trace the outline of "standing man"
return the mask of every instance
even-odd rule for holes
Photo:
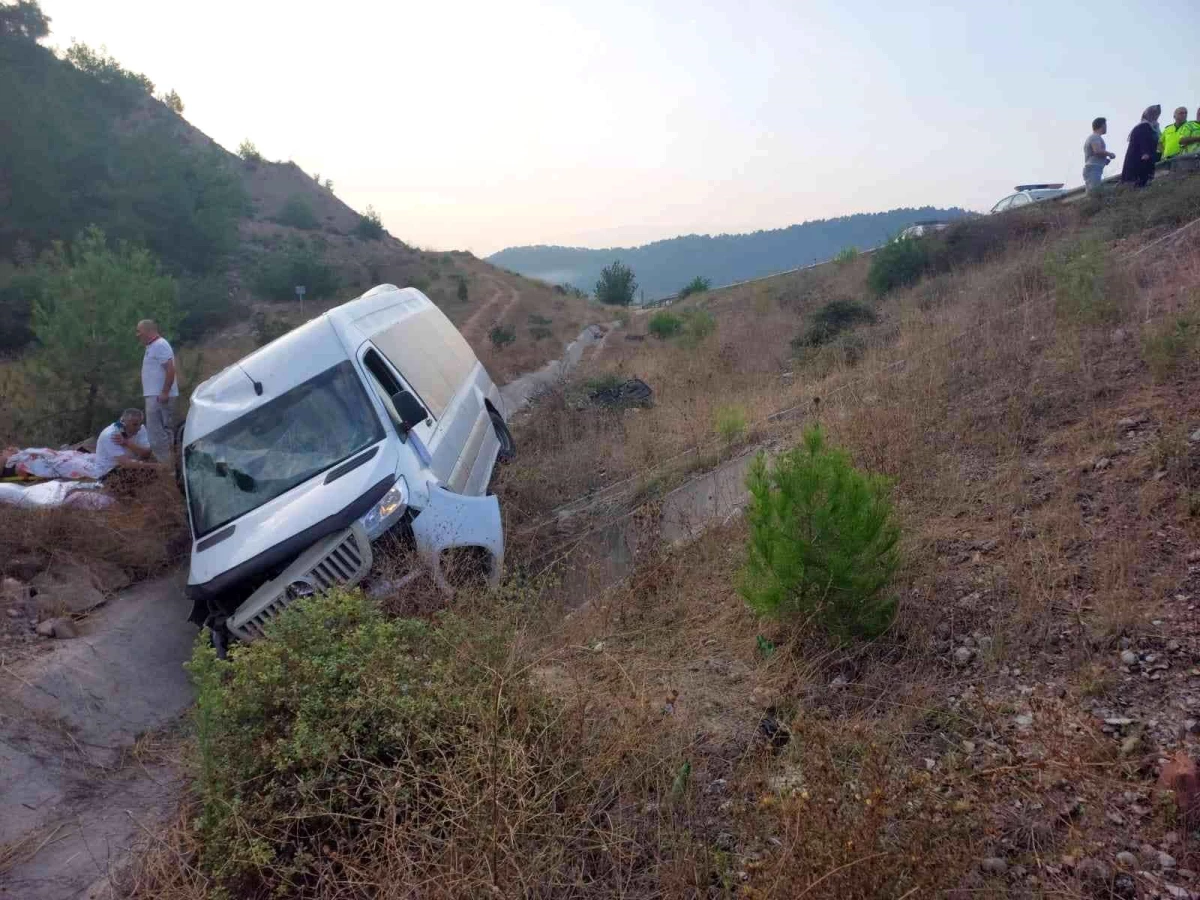
[[[1161,159],[1168,160],[1180,154],[1181,150],[1181,139],[1187,131],[1187,115],[1188,111],[1185,106],[1174,109],[1173,122],[1162,129],[1158,146]]]
[[[1106,117],[1098,117],[1092,121],[1092,134],[1086,138],[1084,146],[1084,156],[1083,179],[1088,194],[1093,194],[1100,188],[1104,167],[1115,157],[1114,153],[1107,151],[1103,136],[1107,131]]]
[[[172,432],[174,407],[178,392],[174,355],[170,344],[160,335],[156,321],[145,319],[137,323],[136,336],[145,348],[141,374],[146,413],[146,428],[149,434],[150,444],[154,456],[161,463],[171,463]]]
[[[1200,107],[1196,113],[1196,119],[1185,123],[1181,128],[1179,142],[1181,155],[1200,154]]]

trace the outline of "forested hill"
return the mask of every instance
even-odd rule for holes
[[[718,286],[754,278],[829,259],[848,246],[865,249],[880,245],[906,226],[925,220],[953,220],[970,214],[965,209],[904,208],[807,222],[780,229],[759,231],[750,234],[688,235],[630,248],[591,249],[556,246],[528,246],[508,248],[488,257],[488,261],[509,270],[556,284],[570,284],[590,293],[603,267],[618,259],[633,270],[647,301],[674,294],[697,275]]]

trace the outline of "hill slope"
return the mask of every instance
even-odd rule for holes
[[[456,324],[469,324],[468,337],[496,379],[502,382],[556,357],[586,322],[586,302],[478,261],[468,253],[425,253],[388,234],[291,162],[242,159],[223,148],[153,94],[154,83],[104,54],[77,43],[60,58],[38,42],[46,33],[16,33],[3,26],[0,35],[0,221],[0,350],[22,355],[36,347],[30,324],[39,256],[56,241],[71,242],[84,227],[98,224],[110,238],[145,245],[177,282],[180,325],[171,337],[196,348],[195,377],[202,377],[281,330],[381,282],[422,288]],[[307,286],[304,309],[298,308],[293,289],[298,283]],[[488,336],[499,325],[512,339],[499,345]]]
[[[486,258],[491,263],[547,282],[570,284],[588,293],[592,290],[602,268],[618,258],[633,269],[647,300],[672,295],[696,275],[710,279],[714,285],[726,285],[829,259],[846,247],[865,249],[877,246],[914,222],[931,219],[954,220],[970,214],[963,209],[907,208],[807,222],[775,230],[762,230],[747,234],[687,235],[630,248],[587,249],[556,246],[529,246],[508,248]]]

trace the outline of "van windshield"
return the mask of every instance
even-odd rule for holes
[[[198,538],[262,505],[384,438],[383,428],[350,361],[343,361],[185,447],[185,468],[194,532]]]

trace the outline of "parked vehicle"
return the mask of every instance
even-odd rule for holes
[[[1067,193],[1062,183],[1054,184],[1040,184],[1018,185],[1015,189],[1016,193],[1010,195],[997,202],[989,212],[993,214],[1029,205],[1033,203],[1055,198]]]
[[[950,223],[936,220],[930,220],[926,221],[919,221],[901,231],[897,237],[898,240],[923,237],[927,235],[931,235],[944,230],[949,227]]]
[[[181,443],[182,468],[193,544],[187,590],[193,604],[190,620],[212,628],[219,650],[229,635],[246,641],[261,636],[270,620],[295,599],[337,585],[352,586],[368,578],[373,562],[373,545],[386,535],[410,548],[440,586],[450,591],[449,570],[467,562],[493,584],[499,581],[504,545],[498,500],[486,492],[496,461],[514,454],[500,394],[463,336],[420,290],[383,285],[306,323],[205,381],[193,393]],[[418,567],[392,588],[419,574]]]

